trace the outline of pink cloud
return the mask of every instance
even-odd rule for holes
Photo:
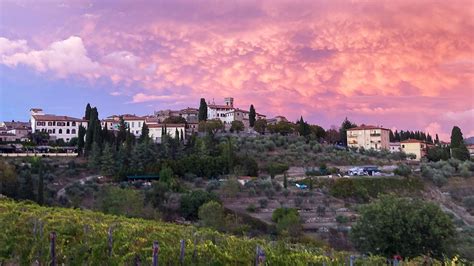
[[[82,0],[58,11],[51,3],[38,7],[50,11],[62,24],[53,29],[45,26],[36,32],[23,33],[38,43],[64,42],[68,36],[77,35],[76,48],[83,68],[71,66],[57,67],[48,63],[51,47],[36,51],[28,47],[25,42],[13,43],[7,38],[9,51],[25,55],[35,52],[42,52],[38,59],[30,56],[11,59],[12,53],[8,51],[9,65],[23,63],[39,69],[46,69],[66,75],[80,73],[99,73],[128,90],[133,103],[162,102],[192,106],[202,97],[219,100],[227,96],[234,96],[238,105],[246,108],[253,103],[259,111],[272,115],[284,114],[293,120],[302,114],[313,122],[327,127],[339,123],[346,115],[360,123],[382,124],[400,129],[429,130],[448,135],[454,124],[459,124],[467,132],[474,132],[472,120],[474,81],[473,55],[474,51],[474,5],[468,1],[443,2],[423,1],[305,1],[296,3],[292,1],[262,1],[257,3],[244,1],[185,1],[180,0],[141,5],[101,2],[90,5]],[[94,63],[100,65],[100,71],[92,71]],[[5,25],[9,26],[7,17]]]

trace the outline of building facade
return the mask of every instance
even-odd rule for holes
[[[400,142],[390,142],[389,145],[389,151],[393,153],[396,152],[401,152],[402,150],[401,151],[401,146]]]
[[[413,160],[420,161],[422,157],[426,156],[428,148],[434,146],[433,144],[423,141],[415,139],[406,139],[408,140],[401,141],[401,150],[407,154],[412,154],[415,156]]]
[[[184,140],[186,139],[186,129],[185,124],[150,124],[148,125],[149,129],[149,134],[148,136],[156,143],[161,143],[163,134],[163,130],[165,130],[165,134],[172,138],[176,138],[177,137]]]
[[[86,129],[88,124],[87,120],[67,116],[63,116],[48,114],[44,114],[43,110],[38,108],[34,108],[30,110],[31,114],[30,120],[32,132],[47,132],[52,140],[62,139],[66,142],[70,141],[73,137],[78,137],[79,127],[81,125]]]
[[[384,149],[389,150],[390,147],[389,142],[389,131],[391,130],[376,126],[365,125],[361,125],[361,126],[353,128],[347,130],[347,141],[348,147],[369,149],[380,150]]]

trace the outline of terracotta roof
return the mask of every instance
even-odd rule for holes
[[[390,130],[379,126],[367,125],[362,125],[360,126],[348,129],[348,131],[351,130],[368,130],[375,129]]]
[[[66,116],[60,116],[48,114],[44,115],[33,115],[34,118],[38,121],[66,121],[83,122],[87,122],[87,120],[80,119],[72,117]]]
[[[218,108],[225,109],[233,109],[235,108],[230,106],[224,105],[219,105],[212,104],[208,105],[208,108],[212,108],[214,109]]]
[[[123,119],[126,120],[143,120],[147,119],[145,117],[131,116],[123,116]]]
[[[198,113],[199,111],[198,109],[194,108],[186,107],[188,108],[183,109],[178,112],[182,113]]]
[[[401,143],[421,143],[430,144],[432,143],[428,143],[428,142],[416,139],[409,139],[401,141]]]
[[[150,128],[161,128],[165,126],[168,127],[185,127],[185,124],[151,124],[147,126]]]

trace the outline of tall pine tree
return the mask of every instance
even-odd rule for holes
[[[204,98],[201,98],[200,101],[199,111],[198,116],[198,120],[201,121],[206,121],[208,117],[207,116],[208,109],[207,104]]]
[[[464,160],[468,160],[470,156],[469,152],[464,142],[463,135],[460,128],[456,126],[454,126],[452,130],[451,137],[451,154],[453,158],[458,159],[464,161]]]
[[[347,146],[347,130],[351,128],[357,127],[357,125],[348,120],[347,116],[343,122],[342,122],[340,130],[340,141],[342,142],[343,146]]]
[[[249,114],[249,123],[250,127],[252,127],[253,129],[256,119],[256,111],[253,105],[253,103],[250,107]]]

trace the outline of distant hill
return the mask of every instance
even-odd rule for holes
[[[474,144],[474,136],[464,139],[465,143],[468,144]]]

